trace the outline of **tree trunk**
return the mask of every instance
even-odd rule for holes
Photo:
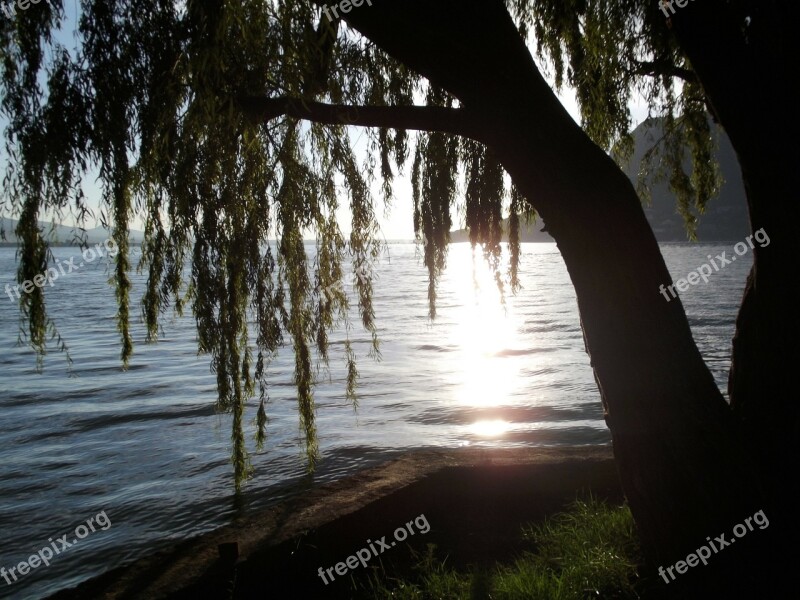
[[[638,526],[646,554],[652,565],[671,565],[705,543],[707,537],[727,531],[762,508],[760,494],[732,414],[716,386],[695,345],[680,300],[667,301],[658,288],[672,282],[633,186],[608,156],[574,123],[539,73],[502,2],[411,1],[400,3],[375,1],[370,9],[353,10],[347,21],[396,58],[456,96],[482,130],[481,139],[495,150],[516,184],[543,217],[562,254],[575,287],[586,340],[612,436],[622,484]],[[717,563],[731,560],[745,551],[746,542]],[[741,571],[742,579],[759,576]]]
[[[800,490],[800,458],[794,445],[800,432],[800,405],[797,401],[793,367],[800,363],[800,319],[796,310],[800,302],[800,289],[793,284],[796,227],[800,219],[800,206],[795,200],[795,170],[799,160],[796,146],[800,131],[797,120],[775,106],[794,95],[794,78],[789,77],[790,50],[796,46],[797,2],[751,3],[749,10],[718,0],[695,3],[676,13],[671,23],[681,46],[699,77],[714,112],[731,139],[741,165],[753,232],[763,229],[770,239],[769,246],[754,248],[754,262],[736,324],[729,387],[731,403],[747,432],[747,441],[769,498],[765,511],[770,511],[788,540],[800,533],[800,521],[794,504]]]

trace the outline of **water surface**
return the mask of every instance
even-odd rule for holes
[[[144,326],[134,323],[135,353],[128,372],[120,369],[113,293],[104,261],[97,260],[59,278],[47,292],[47,305],[74,357],[73,376],[69,378],[64,357],[55,351],[46,357],[44,373],[37,375],[32,351],[17,345],[19,311],[6,294],[0,296],[0,528],[3,538],[0,567],[11,568],[49,543],[104,510],[112,524],[106,531],[98,530],[10,586],[0,579],[0,596],[31,599],[44,596],[169,544],[223,525],[234,515],[229,457],[230,417],[214,413],[215,383],[207,356],[198,356],[193,317],[165,320],[159,344],[144,345]],[[610,440],[580,329],[574,293],[555,244],[523,244],[522,291],[501,305],[494,285],[480,262],[475,274],[482,287],[475,291],[469,246],[452,245],[448,269],[441,282],[436,322],[427,319],[427,276],[413,244],[393,244],[377,269],[375,304],[383,358],[377,363],[366,357],[370,337],[356,326],[351,332],[361,372],[358,412],[344,400],[343,332],[332,336],[331,373],[321,372],[315,395],[322,460],[313,482],[330,481],[413,448],[432,447],[608,444]],[[244,511],[257,509],[291,494],[306,477],[292,378],[293,355],[286,349],[272,365],[267,450],[251,457],[256,474],[244,491]],[[751,260],[748,254],[682,295],[697,343],[722,390],[726,383],[734,321]],[[674,278],[682,277],[731,245],[666,244],[661,247]],[[0,288],[15,281],[15,249],[0,248]],[[54,248],[54,256],[63,261],[80,255],[76,248]],[[143,277],[135,276],[134,298],[142,294]],[[255,401],[246,418],[254,418]]]

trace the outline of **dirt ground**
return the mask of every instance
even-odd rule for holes
[[[590,493],[617,502],[622,498],[610,447],[584,447],[558,448],[470,449],[418,451],[381,466],[363,471],[333,483],[312,488],[299,496],[212,532],[112,571],[52,597],[60,600],[92,598],[116,599],[153,598],[353,598],[351,575],[362,580],[371,568],[381,563],[392,572],[407,573],[414,562],[412,552],[422,552],[428,544],[435,544],[437,555],[456,566],[479,565],[513,557],[520,549],[520,527],[557,511],[578,496]],[[431,528],[427,534],[418,533],[370,560],[367,569],[360,566],[326,584],[317,572],[338,564],[368,545],[366,540],[393,539],[393,531],[421,515]]]

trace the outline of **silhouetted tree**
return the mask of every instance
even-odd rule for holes
[[[680,301],[665,302],[657,288],[671,280],[634,188],[606,151],[614,146],[621,157],[629,147],[629,91],[639,85],[654,106],[661,105],[669,138],[661,158],[691,232],[693,207],[701,209],[717,187],[702,78],[686,64],[657,5],[639,2],[409,1],[372,0],[328,20],[316,1],[118,1],[82,2],[79,49],[69,53],[50,33],[63,21],[63,10],[41,5],[2,22],[3,111],[9,118],[6,210],[19,216],[20,282],[45,270],[49,251],[36,222],[45,212],[86,211],[80,181],[89,164],[98,166],[103,186],[103,208],[120,249],[115,269],[123,363],[130,359],[128,228],[134,214],[146,222],[142,264],[150,276],[142,307],[150,337],[156,338],[159,316],[171,304],[180,312],[188,303],[197,321],[200,350],[210,354],[218,385],[219,407],[233,413],[233,456],[237,487],[249,472],[242,422],[245,404],[259,389],[258,442],[263,443],[268,362],[285,340],[293,346],[299,411],[311,467],[317,457],[313,391],[315,362],[328,363],[327,332],[348,315],[347,299],[337,284],[345,275],[345,255],[351,254],[361,320],[378,352],[369,267],[381,250],[367,174],[359,168],[346,126],[370,127],[370,165],[379,169],[387,202],[396,168],[412,162],[415,227],[430,275],[430,312],[435,315],[436,279],[444,266],[458,172],[466,173],[466,220],[473,241],[495,265],[501,255],[500,226],[507,197],[511,228],[510,287],[516,287],[519,215],[537,211],[558,244],[576,290],[586,344],[600,390],[624,488],[650,560],[667,565],[684,556],[712,533],[726,530],[763,507],[758,482],[734,417],[698,352]],[[574,123],[540,73],[525,43],[532,28],[543,56],[551,58],[557,85],[566,80],[577,88],[584,129]],[[44,353],[49,322],[41,288],[21,300],[31,345]],[[341,179],[352,217],[352,234],[346,239],[336,220]],[[355,401],[356,361],[347,341],[348,396]],[[307,230],[318,236],[312,265],[302,242]],[[687,146],[695,168],[688,176],[681,164]],[[187,288],[181,274],[187,262],[193,269]],[[512,189],[504,189],[503,169],[512,177]]]

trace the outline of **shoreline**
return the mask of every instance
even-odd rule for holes
[[[307,592],[316,597],[349,597],[349,575],[324,585],[317,569],[332,567],[366,545],[367,540],[392,539],[392,532],[422,514],[430,525],[429,533],[414,536],[364,568],[360,566],[351,573],[357,577],[383,561],[407,569],[413,562],[412,550],[419,552],[432,543],[454,565],[487,564],[512,556],[518,550],[521,526],[556,512],[583,492],[616,502],[623,499],[610,446],[582,446],[499,449],[467,448],[416,451],[336,481],[309,488],[294,497],[198,537],[190,539],[49,596],[55,600],[95,598],[177,598],[218,597],[235,582],[236,597],[264,597],[264,592]]]

